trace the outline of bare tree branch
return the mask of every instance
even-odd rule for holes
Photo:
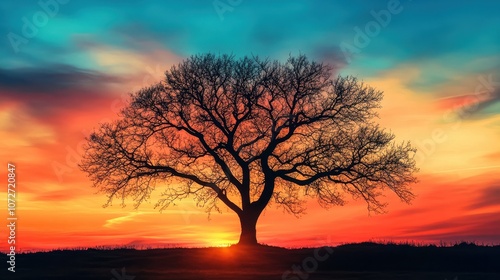
[[[379,200],[385,188],[391,190],[405,202],[410,202],[413,196],[409,186],[417,180],[413,175],[417,170],[413,157],[416,150],[408,143],[395,143],[393,134],[386,131],[373,122],[383,94],[351,76],[331,78],[331,69],[324,64],[309,61],[305,56],[291,57],[285,63],[252,57],[237,59],[233,56],[205,54],[191,57],[166,72],[164,81],[133,94],[131,103],[121,113],[120,119],[112,123],[104,124],[89,137],[87,149],[81,168],[88,173],[95,186],[108,195],[108,205],[115,198],[133,197],[137,206],[148,199],[159,183],[167,183],[163,196],[156,205],[161,210],[180,199],[192,197],[209,212],[213,210],[219,211],[219,201],[239,215],[243,225],[256,222],[263,209],[271,202],[298,216],[304,211],[303,203],[307,196],[316,198],[321,206],[344,205],[346,195],[366,200],[369,211],[383,212],[385,204]]]

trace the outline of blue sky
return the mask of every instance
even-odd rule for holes
[[[0,31],[4,36],[1,45],[3,65],[8,68],[24,65],[36,66],[59,61],[79,67],[93,67],[85,61],[85,49],[82,45],[83,36],[87,44],[95,42],[133,51],[148,51],[143,42],[154,42],[183,57],[196,53],[209,52],[233,53],[237,55],[255,54],[277,58],[284,58],[290,53],[304,52],[316,59],[326,59],[342,63],[346,59],[340,49],[341,42],[352,43],[355,33],[354,28],[359,27],[362,31],[373,18],[372,11],[376,13],[387,9],[389,3],[394,2],[400,12],[392,15],[390,20],[352,62],[351,68],[361,69],[369,73],[385,69],[401,63],[417,63],[427,60],[440,61],[452,70],[476,57],[498,54],[500,42],[498,9],[500,5],[497,1],[480,1],[476,3],[465,1],[248,1],[241,0],[201,1],[123,1],[89,1],[61,0],[65,5],[55,1],[43,0],[38,3],[57,3],[57,11],[39,28],[35,36],[19,46],[17,54],[8,37],[10,32],[23,36],[24,17],[32,23],[37,12],[44,11],[42,6],[35,1],[18,1],[6,0],[0,4],[2,19]],[[483,65],[484,69],[473,69],[479,72],[495,65]]]
[[[181,58],[204,52],[229,53],[237,55],[256,55],[278,59],[284,59],[291,54],[303,53],[314,59],[333,64],[340,73],[355,75],[364,78],[376,77],[382,72],[408,65],[420,68],[419,80],[409,81],[409,86],[432,94],[438,88],[464,76],[472,76],[484,73],[498,73],[500,62],[500,18],[497,13],[500,5],[497,1],[482,1],[475,3],[464,1],[398,1],[394,0],[362,1],[257,1],[231,0],[203,1],[123,1],[118,4],[114,1],[85,1],[63,0],[19,1],[6,0],[0,4],[1,23],[0,32],[3,36],[0,45],[0,71],[12,69],[20,74],[27,68],[58,72],[69,69],[110,74],[110,69],[97,62],[92,55],[96,45],[139,54],[152,53],[156,49],[164,49]],[[355,41],[358,36],[367,36],[368,41],[360,47],[356,47]],[[383,22],[377,21],[375,14],[381,15]],[[367,28],[375,31],[370,35],[366,35]],[[357,48],[355,53],[346,45]]]

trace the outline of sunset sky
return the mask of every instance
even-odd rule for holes
[[[0,134],[3,186],[0,190],[0,216],[7,225],[7,163],[15,163],[17,175],[17,248],[21,250],[44,250],[58,248],[107,245],[168,246],[218,246],[238,242],[239,224],[236,215],[224,208],[222,214],[214,213],[209,220],[203,209],[197,208],[191,200],[184,200],[161,213],[153,207],[156,201],[152,200],[135,210],[131,202],[124,208],[117,204],[103,209],[107,197],[96,193],[86,175],[78,169],[85,137],[100,123],[115,119],[128,94],[162,79],[163,72],[191,55],[208,52],[219,54],[256,55],[284,61],[291,55],[304,54],[311,59],[333,65],[336,74],[353,75],[385,93],[378,122],[395,133],[398,141],[409,140],[417,147],[418,183],[413,186],[416,198],[410,206],[402,202],[392,193],[386,192],[387,213],[368,215],[365,202],[352,200],[346,205],[324,210],[314,201],[309,201],[307,213],[299,219],[271,207],[266,210],[257,225],[259,242],[286,247],[315,246],[372,240],[385,241],[430,243],[470,241],[491,244],[500,244],[500,31],[500,1],[385,1],[229,1],[88,1],[64,0],[18,1],[9,0],[0,2]],[[0,233],[0,251],[8,249],[6,227],[2,225]]]

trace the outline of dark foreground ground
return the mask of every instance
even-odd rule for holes
[[[404,245],[384,245],[369,243],[363,243],[329,248],[305,249],[286,249],[273,247],[249,248],[239,247],[223,248],[135,250],[131,249],[97,250],[93,249],[22,254],[16,256],[16,273],[7,271],[8,264],[4,261],[0,279],[59,279],[64,280],[97,279],[113,280],[200,279],[234,280],[241,279],[287,279],[291,280],[322,279],[370,279],[391,280],[395,279],[460,280],[500,279],[500,246],[488,247],[463,244],[451,247],[437,247],[433,246],[419,247]],[[2,253],[2,260],[7,260],[6,255]]]

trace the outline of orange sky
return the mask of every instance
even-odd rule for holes
[[[228,210],[222,214],[214,213],[209,221],[205,212],[187,199],[161,213],[153,208],[154,200],[134,210],[131,203],[125,208],[116,205],[106,208],[101,207],[105,202],[104,194],[96,194],[85,174],[77,168],[84,136],[100,122],[116,117],[116,109],[123,104],[121,94],[160,79],[163,69],[183,59],[165,51],[157,51],[145,55],[96,46],[92,53],[94,61],[114,75],[124,77],[118,82],[103,83],[102,92],[92,93],[84,87],[66,93],[65,103],[43,109],[44,98],[53,98],[49,101],[58,104],[57,95],[42,96],[37,100],[18,98],[0,104],[0,136],[2,147],[0,153],[4,167],[0,174],[6,179],[6,162],[15,163],[17,176],[17,250],[42,250],[58,248],[107,245],[170,246],[219,246],[237,242],[239,233],[239,223],[236,216]],[[479,118],[457,118],[458,106],[472,105],[489,98],[487,94],[477,98],[462,98],[472,94],[478,82],[476,77],[442,87],[432,95],[413,89],[407,85],[421,77],[418,69],[409,65],[402,65],[364,80],[368,84],[384,91],[385,96],[379,122],[394,132],[399,140],[411,140],[418,149],[419,183],[412,188],[417,196],[412,205],[403,204],[392,193],[387,193],[388,213],[369,216],[363,201],[351,201],[345,206],[325,210],[311,200],[306,214],[300,220],[271,207],[265,211],[258,224],[258,240],[263,243],[287,247],[314,246],[372,240],[430,242],[437,243],[442,242],[472,241],[488,243],[500,243],[500,187],[499,183],[500,159],[500,115],[494,114]],[[0,204],[6,205],[6,186],[0,190]],[[4,96],[20,93],[1,89]],[[0,241],[0,250],[5,251],[8,243]],[[2,229],[0,240],[6,240],[7,232]],[[1,217],[6,221],[7,211],[2,211]],[[161,66],[158,61],[168,62]],[[86,96],[85,102],[79,99]]]

